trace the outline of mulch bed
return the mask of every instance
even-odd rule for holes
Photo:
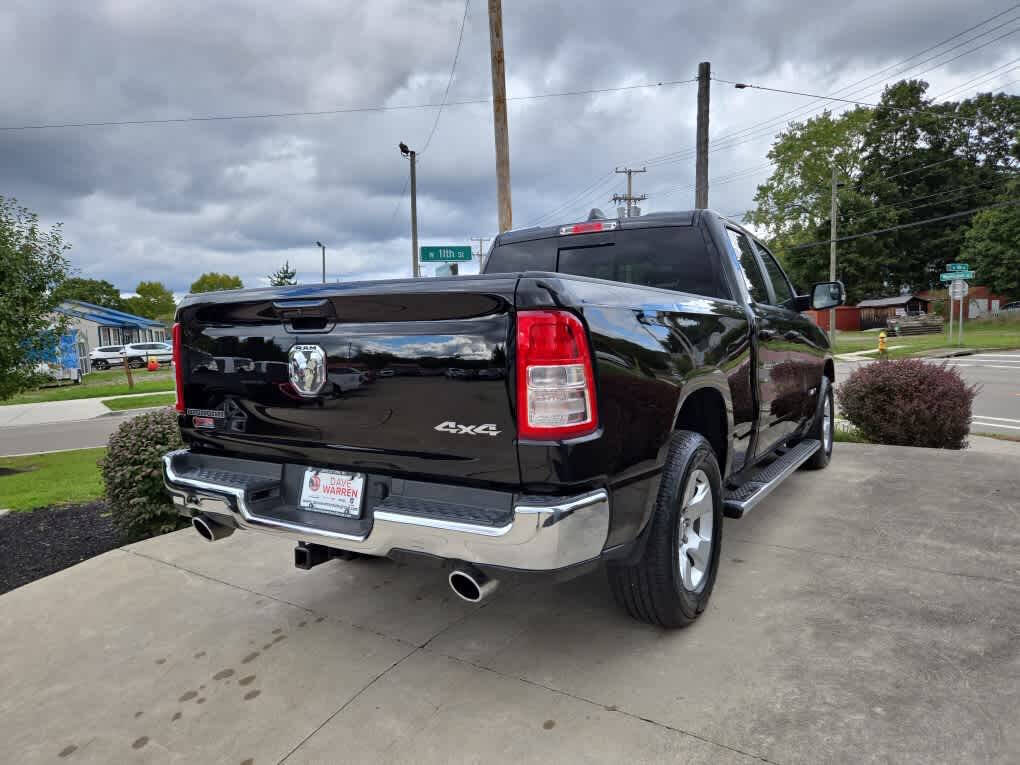
[[[57,508],[46,508],[23,512],[13,512],[0,517],[0,594],[38,579],[125,544],[108,517],[102,517],[106,507],[102,501]]]

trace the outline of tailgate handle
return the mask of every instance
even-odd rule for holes
[[[296,300],[278,301],[273,302],[273,306],[283,323],[286,331],[291,332],[317,332],[330,331],[336,320],[333,304],[329,299],[300,299]]]

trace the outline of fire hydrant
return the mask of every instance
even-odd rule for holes
[[[159,368],[159,364],[157,359],[153,357],[149,357],[147,364],[147,371],[158,371]]]
[[[881,358],[887,358],[887,335],[885,331],[881,331],[878,336],[878,350]]]

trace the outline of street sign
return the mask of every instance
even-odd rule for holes
[[[970,270],[961,270],[952,272],[942,273],[940,276],[940,280],[944,282],[951,282],[956,280],[969,279],[974,279],[976,275],[974,271]]]
[[[949,272],[967,271],[970,270],[968,264],[964,263],[949,263],[946,267],[946,271]]]
[[[420,246],[420,260],[423,262],[471,262],[473,257],[472,247],[468,246]]]
[[[957,280],[950,283],[950,295],[953,300],[962,300],[968,294],[968,286],[967,282],[961,280]]]

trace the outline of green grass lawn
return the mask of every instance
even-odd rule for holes
[[[159,393],[150,395],[121,398],[108,399],[101,402],[105,406],[114,411],[161,406],[170,406],[174,404],[176,399],[176,394],[172,392],[170,393]]]
[[[144,369],[132,370],[135,387],[129,389],[123,367],[113,370],[94,372],[86,376],[80,385],[68,384],[37,389],[19,394],[5,401],[0,401],[0,405],[7,405],[111,396],[135,393],[150,393],[174,390],[174,376],[171,370],[164,368],[157,372],[149,372]]]
[[[20,511],[49,506],[85,502],[101,498],[104,488],[97,462],[105,453],[106,448],[92,448],[56,453],[18,457],[0,457],[0,508]]]
[[[1020,348],[1020,320],[1016,319],[969,320],[964,327],[964,343],[962,347],[947,341],[945,332],[937,334],[899,337],[889,334],[887,341],[888,346],[905,346],[888,352],[891,359],[919,355],[939,349],[951,350],[959,347],[971,349],[1013,349]],[[878,332],[837,332],[835,351],[839,353],[848,353],[865,350],[877,349],[878,339]],[[957,335],[954,326],[954,340]]]

